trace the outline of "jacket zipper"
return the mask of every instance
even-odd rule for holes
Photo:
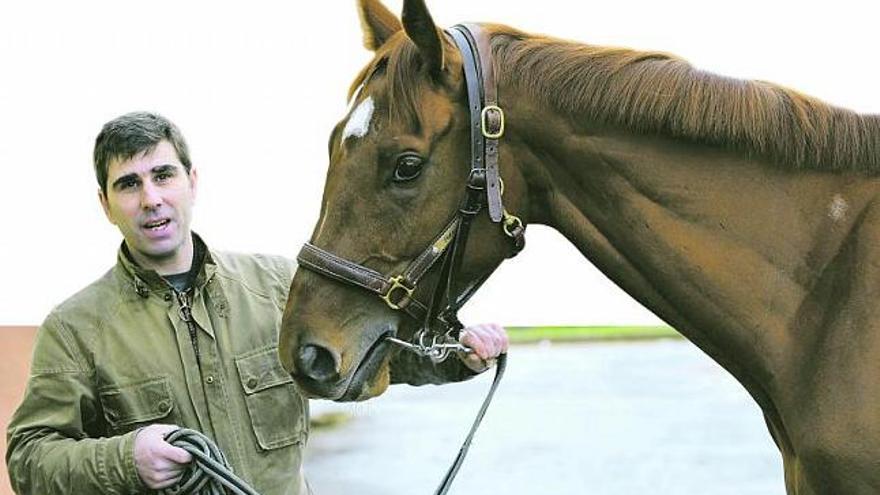
[[[175,291],[180,305],[179,311],[179,315],[181,318],[187,325],[190,338],[194,351],[197,362],[200,367],[200,356],[199,347],[197,339],[197,330],[195,322],[192,316],[192,312],[189,295],[191,291],[188,289],[185,291]]]

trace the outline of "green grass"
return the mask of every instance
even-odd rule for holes
[[[352,419],[352,415],[347,412],[337,411],[332,411],[311,415],[309,419],[311,429],[332,429],[344,425]]]
[[[562,342],[608,340],[634,340],[668,338],[681,338],[680,334],[670,327],[666,326],[589,326],[585,327],[565,326],[554,326],[550,327],[507,327],[510,340],[513,344],[541,342],[545,340],[553,342]]]

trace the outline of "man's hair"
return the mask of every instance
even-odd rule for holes
[[[113,119],[105,124],[96,139],[93,155],[96,178],[102,191],[106,196],[108,171],[111,161],[115,160],[126,161],[138,155],[152,151],[163,139],[171,143],[187,173],[192,169],[187,145],[179,129],[169,120],[158,114],[146,112],[132,112]]]

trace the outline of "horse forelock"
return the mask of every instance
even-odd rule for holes
[[[360,86],[369,87],[372,81],[381,79],[384,84],[383,106],[389,118],[400,122],[412,129],[419,130],[421,119],[419,114],[420,104],[426,84],[430,84],[430,79],[423,68],[419,52],[415,44],[402,32],[393,36],[390,40],[377,50],[373,60],[356,77],[349,90],[349,99],[355,96]]]
[[[766,157],[783,166],[808,169],[880,172],[880,117],[834,107],[790,89],[769,83],[724,77],[696,69],[682,59],[661,52],[642,52],[629,49],[593,46],[529,35],[504,26],[489,26],[497,73],[501,84],[522,88],[529,94],[578,119],[626,128],[641,133],[671,136]]]

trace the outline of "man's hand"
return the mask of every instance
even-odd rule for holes
[[[155,424],[143,428],[137,433],[134,443],[134,459],[137,472],[147,487],[156,490],[170,487],[180,480],[186,467],[192,460],[192,455],[187,451],[167,443],[164,438],[167,434],[178,429],[175,425]]]
[[[459,336],[459,342],[474,351],[460,356],[466,366],[476,372],[483,372],[492,366],[499,355],[506,352],[509,344],[506,330],[500,325],[492,323],[466,327]]]

